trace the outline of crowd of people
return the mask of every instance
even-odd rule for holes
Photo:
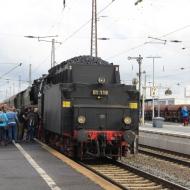
[[[39,126],[39,119],[38,110],[39,109],[31,107],[27,108],[20,109],[22,110],[17,110],[13,107],[9,107],[6,105],[1,105],[0,108],[0,145],[4,146],[14,141],[15,142],[22,141],[31,142],[37,134],[37,130]]]

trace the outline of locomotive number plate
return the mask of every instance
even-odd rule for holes
[[[93,95],[98,96],[108,96],[108,90],[93,90],[92,93]]]

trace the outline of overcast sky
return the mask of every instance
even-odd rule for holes
[[[190,5],[190,0],[144,0],[135,7],[136,0],[115,0],[111,4],[112,0],[97,0],[98,13],[98,37],[105,37],[111,39],[106,41],[98,41],[98,56],[106,60],[115,64],[120,65],[121,77],[122,81],[129,84],[133,78],[137,77],[138,65],[135,60],[128,61],[128,56],[143,56],[142,68],[147,72],[147,85],[151,85],[152,79],[152,59],[145,58],[149,56],[160,56],[161,58],[155,60],[155,82],[157,86],[163,86],[159,93],[163,97],[164,88],[170,87],[173,92],[173,97],[183,97],[184,93],[184,87],[189,85],[190,77],[190,13],[189,9]],[[50,67],[50,61],[51,43],[45,42],[40,42],[36,39],[23,38],[27,35],[39,36],[60,35],[56,40],[62,42],[62,45],[56,44],[56,62],[59,63],[67,59],[77,56],[90,54],[90,36],[91,0],[66,0],[66,6],[64,10],[63,5],[63,0],[19,0],[15,1],[11,0],[1,0],[0,13],[0,77],[5,73],[13,69],[19,62],[24,64],[0,79],[0,100],[18,91],[19,82],[18,81],[20,74],[22,82],[22,90],[27,86],[29,65],[32,64],[32,78],[35,79],[47,72]],[[167,40],[165,45],[159,40],[150,39],[150,37]],[[180,43],[170,42],[174,40],[182,41]]]

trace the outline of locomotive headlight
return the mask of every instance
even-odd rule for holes
[[[99,85],[100,84],[104,84],[106,81],[105,77],[99,77],[98,80]]]
[[[77,120],[79,124],[83,124],[87,121],[86,120],[85,116],[81,116],[83,115],[77,117],[79,118]]]
[[[127,125],[131,124],[132,120],[131,121],[131,117],[127,116],[123,118],[123,122]]]

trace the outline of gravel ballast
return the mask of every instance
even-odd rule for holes
[[[127,163],[131,165],[144,171],[148,172],[152,174],[160,177],[167,180],[181,185],[186,187],[190,189],[190,168],[167,161],[166,161],[142,154],[139,153],[138,155],[129,155],[125,158],[122,158],[122,161]]]

